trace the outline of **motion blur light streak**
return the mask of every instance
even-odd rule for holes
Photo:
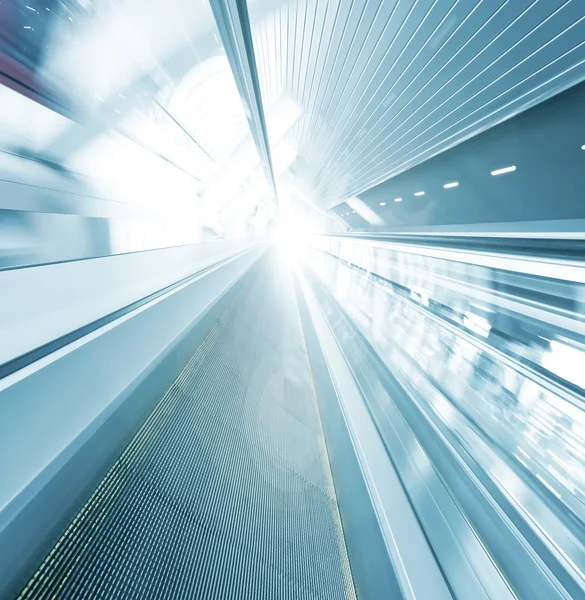
[[[489,321],[485,318],[472,312],[467,311],[464,317],[463,324],[469,329],[487,339],[491,328]]]
[[[585,87],[585,3],[581,0],[119,0],[0,0],[0,599],[76,599],[555,600],[585,600],[585,204],[582,200]]]
[[[351,212],[355,212],[362,218],[370,225],[375,226],[380,226],[384,225],[384,220],[371,208],[360,199],[356,197],[352,197],[345,202],[355,210]]]
[[[585,363],[585,351],[579,348],[574,347],[562,341],[554,340],[550,342],[550,350],[543,358],[543,366],[556,374],[573,383],[585,390],[585,370],[582,368]]]

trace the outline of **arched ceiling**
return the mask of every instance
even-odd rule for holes
[[[297,151],[313,181],[317,206],[327,209],[391,177],[582,80],[585,74],[585,2],[581,0],[289,0],[278,3],[268,15],[250,8],[256,62],[264,105],[269,105],[285,93],[302,105],[304,114],[286,139]]]
[[[231,141],[245,137],[253,141],[267,180],[275,179],[271,155],[295,158],[286,184],[303,190],[300,195],[322,212],[342,203],[585,79],[585,0],[121,0],[115,3],[58,4],[47,39],[50,43],[37,68],[41,81],[66,93],[78,113],[79,126],[72,126],[41,150],[54,163],[61,163],[100,133],[114,128],[190,176],[202,191],[219,178],[237,185],[224,163],[234,164]],[[301,115],[285,129],[273,108],[284,105],[296,107]],[[209,94],[190,94],[197,64],[208,77]],[[224,83],[212,84],[218,74],[209,65],[224,64]],[[270,192],[254,184],[259,203]],[[255,179],[256,161],[254,157],[248,179]]]

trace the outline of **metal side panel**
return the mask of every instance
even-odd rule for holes
[[[12,360],[149,295],[249,249],[257,244],[259,240],[216,240],[202,243],[81,260],[75,260],[25,268],[0,270],[0,365]]]
[[[303,292],[297,280],[297,295],[305,339],[325,437],[339,508],[358,600],[377,600],[381,598],[397,599],[402,597],[399,584],[379,524],[377,516],[341,406],[339,398]]]
[[[319,306],[317,298],[303,274],[299,272],[302,288],[340,403],[344,416],[377,517],[388,555],[392,562],[400,588],[401,596],[406,599],[445,600],[452,598],[451,590],[445,580],[440,567],[405,491],[382,439],[370,414],[350,368]]]
[[[460,433],[431,418],[432,411],[423,410],[425,393],[430,398],[429,389],[421,387],[413,369],[405,375],[398,369],[399,361],[386,365],[367,339],[334,298],[316,279],[311,279],[318,292],[320,305],[352,371],[423,528],[456,598],[582,598],[577,584],[554,556],[532,535],[501,492],[497,494],[477,460],[484,459],[477,450],[478,446],[465,448]],[[525,493],[517,484],[513,494],[523,498]],[[448,422],[455,422],[451,414]]]
[[[247,2],[240,0],[211,0],[210,4],[216,23],[234,78],[241,99],[251,132],[262,166],[267,181],[271,186],[275,199],[277,194],[270,146],[256,64],[256,60],[249,19]]]
[[[291,276],[281,272],[274,256],[269,256],[253,271],[227,310],[69,526],[17,598],[145,598],[303,599],[352,600],[355,593],[304,344]]]

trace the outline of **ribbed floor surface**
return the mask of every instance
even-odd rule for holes
[[[290,273],[276,267],[274,256],[248,282],[169,390],[18,598],[225,599],[347,599],[355,596],[303,341]]]

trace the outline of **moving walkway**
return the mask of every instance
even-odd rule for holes
[[[173,283],[152,280],[138,297],[133,285],[118,288],[116,311],[94,296],[102,260],[114,260],[120,272],[152,259],[148,252],[81,261],[94,278],[77,279],[79,294],[70,298],[58,327],[25,340],[27,328],[15,317],[10,324],[14,336],[20,332],[21,353],[4,361],[1,380],[2,508],[0,512],[1,595],[7,598],[583,598],[582,418],[579,370],[567,367],[567,356],[580,360],[582,263],[549,251],[563,242],[529,239],[530,254],[505,241],[492,239],[488,251],[485,236],[479,245],[472,235],[452,240],[411,236],[316,236],[297,262],[268,240],[208,243],[198,263],[189,248],[181,248]],[[76,262],[4,270],[0,276],[33,287],[46,273],[66,279],[79,274]],[[57,294],[42,299],[48,309],[65,300]],[[23,291],[11,285],[13,304]]]

